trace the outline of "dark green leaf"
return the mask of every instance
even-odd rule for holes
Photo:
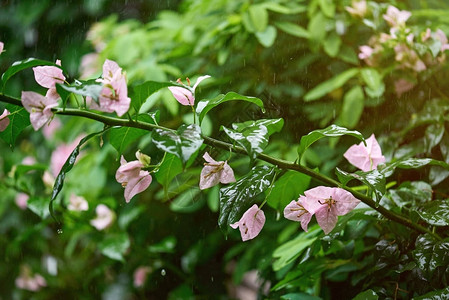
[[[310,183],[311,178],[308,176],[298,172],[292,171],[287,171],[284,175],[277,180],[274,184],[269,195],[267,197],[267,203],[272,207],[278,210],[282,211],[292,200],[296,200],[308,187]]]
[[[80,151],[81,146],[90,139],[104,132],[110,128],[106,128],[101,131],[90,134],[80,140],[78,144],[69,156],[64,164],[61,169],[55,180],[55,181],[50,202],[50,213],[55,220],[56,220],[53,209],[53,202],[56,198],[63,187],[66,174],[72,169],[75,163]]]
[[[438,300],[449,299],[449,287],[446,287],[446,288],[439,290],[430,292],[424,295],[412,298],[414,299],[412,300]]]
[[[148,251],[152,253],[173,253],[177,243],[176,237],[174,236],[168,236],[158,243],[152,245],[148,247]]]
[[[128,205],[124,207],[124,208],[120,213],[118,220],[119,227],[123,230],[126,230],[130,223],[135,220],[145,211],[145,207],[143,206],[130,206]]]
[[[178,84],[170,82],[164,82],[148,81],[134,87],[130,92],[131,104],[137,113],[140,108],[145,102],[147,98],[159,90],[163,88],[173,86],[177,86]]]
[[[14,75],[19,72],[26,69],[33,67],[40,66],[55,66],[62,69],[61,66],[55,64],[55,63],[48,61],[38,59],[34,58],[27,58],[29,59],[14,62],[6,71],[2,76],[1,79],[1,83],[2,91],[3,91],[7,81]]]
[[[289,22],[275,22],[275,25],[281,30],[289,34],[300,38],[304,38],[308,39],[310,37],[310,33],[304,28],[296,24]]]
[[[249,154],[251,159],[254,160],[258,154],[262,153],[264,149],[268,144],[268,139],[270,135],[276,132],[280,132],[283,126],[284,122],[282,118],[277,119],[262,119],[255,121],[249,121],[242,123],[236,123],[232,124],[233,130],[226,128],[223,125],[222,128],[228,136],[231,139],[245,149]]]
[[[192,213],[198,210],[204,206],[205,200],[200,193],[199,187],[192,187],[183,192],[176,197],[170,204],[170,209],[175,212],[180,213]]]
[[[299,158],[301,158],[307,148],[312,144],[318,140],[324,137],[337,137],[345,135],[350,135],[355,137],[360,140],[364,141],[363,135],[359,132],[346,129],[346,128],[335,125],[332,125],[324,129],[316,130],[309,133],[308,135],[301,137],[300,144],[298,150]]]
[[[400,185],[400,187],[396,189],[390,189],[387,197],[393,201],[398,207],[409,206],[416,207],[421,205],[432,200],[432,187],[428,183],[421,181],[416,181],[414,182],[406,182]]]
[[[429,154],[431,152],[432,148],[436,146],[442,140],[445,130],[444,123],[435,123],[437,124],[432,124],[427,127],[426,129],[424,141],[425,143],[426,150]]]
[[[384,175],[377,170],[373,170],[368,172],[358,171],[354,173],[348,173],[337,168],[336,169],[336,173],[339,180],[345,185],[352,179],[356,179],[368,186],[374,193],[377,202],[379,202],[386,190],[386,181]]]
[[[249,102],[258,105],[264,112],[264,107],[263,102],[259,98],[253,97],[244,96],[233,92],[230,92],[225,95],[221,94],[210,100],[206,99],[198,102],[196,112],[199,116],[199,121],[201,122],[209,111],[215,107],[225,102],[232,101],[240,100]]]
[[[14,174],[15,178],[19,178],[22,175],[31,171],[37,170],[41,171],[45,171],[47,168],[47,166],[43,164],[35,164],[31,165],[18,165],[16,166]]]
[[[173,178],[177,175],[182,172],[183,168],[181,160],[175,155],[170,153],[166,153],[164,160],[161,164],[158,171],[154,174],[157,180],[164,188],[165,193],[167,193],[168,187]]]
[[[9,117],[10,123],[3,132],[0,132],[0,138],[6,142],[13,149],[17,138],[20,133],[30,124],[30,116],[28,112],[22,107],[10,104],[6,104],[6,108],[10,113]]]
[[[356,68],[352,68],[341,73],[324,82],[321,83],[307,93],[304,97],[304,101],[311,101],[316,100],[338,88],[342,87],[347,81],[358,74],[359,70]]]
[[[106,236],[98,245],[98,247],[102,254],[114,260],[125,262],[123,256],[128,249],[130,245],[130,241],[128,235],[125,233],[118,233]]]
[[[146,134],[151,134],[146,130],[130,127],[118,127],[110,129],[110,142],[112,146],[116,149],[119,154],[123,153],[129,145],[140,137]],[[137,117],[138,121],[145,122],[151,124],[157,124],[159,120],[159,111],[155,111],[157,112],[153,112],[146,114],[141,114]]]
[[[429,224],[435,226],[449,226],[449,200],[437,200],[431,201],[426,203],[417,211],[420,217]]]
[[[203,142],[201,135],[201,129],[196,124],[186,125],[184,124],[179,127],[177,131],[170,131],[159,129],[155,129],[153,132],[153,142],[157,148],[163,151],[174,154],[180,158],[184,164],[196,153],[201,146]]]
[[[56,84],[56,88],[63,101],[63,107],[65,107],[68,95],[68,93],[72,93],[83,96],[87,97],[91,97],[95,102],[99,103],[99,96],[103,88],[103,84],[95,81],[94,79],[86,81],[75,81],[75,83],[69,86],[62,84]]]
[[[419,236],[416,241],[415,246],[416,248],[413,252],[413,256],[419,268],[423,271],[426,276],[431,277],[438,266],[447,266],[449,263],[449,257],[447,254],[449,251],[449,242],[445,240],[441,241],[436,240],[429,234],[425,234]]]
[[[353,298],[353,300],[376,300],[379,298],[378,296],[373,290],[369,289],[365,291],[360,293]]]
[[[378,170],[387,178],[393,174],[396,168],[407,169],[414,169],[422,167],[428,165],[433,165],[442,167],[449,170],[449,165],[445,162],[428,158],[407,158],[409,159],[404,159],[396,161],[392,163],[387,164],[383,167],[378,167]]]
[[[48,217],[50,213],[48,205],[48,201],[46,198],[36,197],[30,197],[27,202],[27,207],[41,218],[44,219]]]
[[[220,210],[218,223],[223,232],[226,234],[231,224],[239,220],[242,215],[244,210],[248,208],[252,204],[253,198],[268,188],[274,175],[275,171],[274,169],[267,166],[256,166],[246,175],[242,177],[235,183],[220,189]]]

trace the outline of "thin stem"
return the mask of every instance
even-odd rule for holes
[[[355,197],[363,202],[387,218],[398,223],[422,233],[427,233],[435,237],[436,239],[441,240],[439,235],[424,227],[379,205],[371,198],[349,187],[343,185],[339,182],[329,177],[319,173],[305,166],[280,159],[262,153],[256,158],[277,166],[282,169],[287,170],[291,170],[299,172],[309,176],[327,185],[344,189],[351,193]],[[174,131],[174,130],[161,126],[139,121],[135,121],[102,115],[93,112],[70,108],[63,109],[61,108],[53,108],[52,110],[55,114],[78,116],[98,121],[110,126],[121,126],[138,128],[150,131],[154,129],[160,129],[168,131]],[[231,151],[245,155],[249,155],[244,148],[206,136],[202,135],[205,144],[215,147]],[[23,106],[20,100],[12,97],[0,94],[0,101],[19,106]]]

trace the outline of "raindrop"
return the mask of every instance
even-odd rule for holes
[[[60,227],[58,230],[57,228],[57,233],[60,234],[64,233],[63,232],[63,231]]]
[[[164,276],[166,275],[166,273],[165,269],[162,269],[161,271],[161,275]]]

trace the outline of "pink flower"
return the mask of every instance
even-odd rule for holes
[[[426,66],[422,60],[421,60],[416,52],[408,47],[407,45],[403,44],[399,44],[394,47],[394,49],[396,54],[395,56],[395,60],[401,63],[400,69],[401,68],[407,68],[415,70],[416,72],[420,72],[426,70]]]
[[[147,266],[140,266],[135,270],[133,275],[134,281],[133,280],[134,287],[141,287],[144,285],[147,278],[147,275],[151,272],[151,268]]]
[[[218,162],[211,158],[207,152],[202,156],[207,162],[204,166],[201,172],[199,186],[201,190],[209,188],[216,185],[220,182],[226,184],[226,183],[235,182],[235,179],[233,171],[226,161],[220,161]]]
[[[62,72],[60,68],[53,66],[39,66],[33,68],[34,75],[37,83],[42,86],[48,88],[47,92],[45,96],[50,99],[56,101],[59,99],[59,95],[56,89],[56,83],[64,83],[65,79],[66,79]],[[61,66],[61,60],[56,60],[57,65]]]
[[[345,8],[351,15],[355,17],[359,17],[363,18],[367,11],[367,4],[365,0],[360,0],[362,1],[352,1],[352,5],[351,7],[347,6]]]
[[[259,234],[263,227],[265,222],[265,216],[263,211],[259,209],[259,207],[255,204],[245,212],[239,221],[235,223],[230,225],[234,229],[239,228],[243,242],[254,238]]]
[[[366,147],[362,142],[358,145],[353,145],[344,153],[344,157],[353,165],[365,172],[372,170],[377,168],[378,164],[385,162],[385,158],[382,154],[381,149],[373,133],[370,138],[366,139]]]
[[[334,188],[319,186],[305,192],[305,198],[302,202],[306,210],[315,216],[319,225],[323,230],[327,234],[331,232],[335,226],[338,220],[338,217],[346,214],[355,208],[360,202],[360,200],[356,199],[352,194],[345,190],[340,188]]]
[[[383,15],[383,17],[391,27],[396,27],[405,25],[405,23],[411,15],[411,12],[405,10],[401,11],[397,8],[393,6],[389,5],[387,9],[387,13]]]
[[[6,109],[5,108],[3,112],[0,116],[0,132],[4,131],[8,126],[10,122],[9,118],[6,116],[10,115],[10,112]]]
[[[82,138],[82,136],[78,136],[74,141],[69,144],[61,144],[51,153],[50,168],[53,176],[56,177],[59,173],[61,170],[67,159],[75,148],[79,143]]]
[[[88,203],[85,198],[72,194],[71,194],[69,202],[68,209],[72,211],[87,211],[88,209]]]
[[[22,94],[21,99],[25,109],[30,113],[30,121],[35,131],[36,131],[49,121],[50,121],[54,114],[51,110],[54,107],[58,105],[56,100],[45,97],[37,93],[33,92],[29,92],[23,91]]]
[[[32,291],[38,291],[43,287],[47,286],[46,280],[39,274],[35,273],[33,277],[31,274],[31,269],[27,266],[23,266],[22,265],[21,270],[19,277],[16,278],[15,283],[16,286],[21,289]]]
[[[176,86],[172,87],[169,87],[169,89],[175,98],[180,104],[193,106],[195,101],[195,91],[200,82],[210,77],[209,75],[204,75],[206,76],[200,76],[192,88],[190,88],[190,81],[187,77],[188,86],[184,85],[186,87],[180,87]],[[181,79],[177,79],[178,83],[182,84]]]
[[[18,207],[23,210],[25,210],[27,208],[27,204],[29,197],[29,195],[24,193],[18,193],[15,198],[15,202]]]
[[[0,42],[0,55],[3,51],[4,52],[3,48],[4,50],[4,43],[2,42]]]
[[[131,100],[128,96],[126,78],[121,69],[116,62],[107,59],[103,66],[103,78],[96,80],[99,82],[103,83],[103,88],[99,97],[99,106],[93,101],[91,107],[93,109],[111,113],[115,111],[119,117],[123,115],[129,110]]]
[[[103,204],[99,204],[96,208],[96,218],[90,221],[91,225],[95,227],[96,229],[101,231],[102,230],[108,228],[113,222],[115,218],[115,216],[114,212],[110,210],[107,206]]]
[[[374,53],[374,49],[372,47],[365,45],[359,47],[360,52],[358,56],[360,60],[365,60],[371,57],[371,55]]]
[[[121,165],[118,169],[116,173],[116,178],[117,182],[121,183],[125,189],[124,194],[125,199],[127,203],[137,194],[142,192],[148,188],[152,181],[152,178],[149,172],[141,170],[142,168],[147,167],[140,161],[138,160],[127,162],[122,155],[121,158]],[[139,156],[137,153],[136,155],[138,158]]]
[[[427,28],[425,32],[421,34],[422,36],[422,40],[423,42],[427,40],[431,37],[431,29],[429,28]]]
[[[398,97],[401,97],[402,94],[412,89],[415,85],[415,83],[413,83],[407,80],[403,79],[400,79],[394,82],[395,91]]]
[[[56,131],[60,128],[62,124],[58,117],[56,117],[48,123],[46,127],[45,125],[42,132],[45,137],[45,138],[49,139],[52,138],[55,132]]]
[[[441,52],[444,52],[445,50],[449,50],[449,46],[447,37],[445,33],[440,29],[436,29],[438,30],[435,32],[436,37],[441,43]]]
[[[284,217],[290,220],[295,221],[301,222],[301,226],[306,233],[308,231],[307,227],[312,217],[313,213],[314,212],[310,213],[303,205],[303,202],[307,200],[307,198],[303,196],[300,196],[300,197],[297,201],[293,200],[285,207],[284,212]]]

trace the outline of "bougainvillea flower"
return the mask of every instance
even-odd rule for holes
[[[404,93],[411,90],[415,85],[415,83],[409,81],[401,78],[401,79],[395,81],[394,84],[394,88],[397,95],[399,98]]]
[[[199,186],[201,190],[209,188],[216,185],[220,182],[226,184],[231,182],[235,182],[235,179],[233,171],[226,161],[220,161],[218,162],[211,158],[211,156],[207,152],[202,156],[207,162],[204,166],[201,172]]]
[[[3,48],[4,50],[4,43],[2,42],[0,42],[0,55],[3,51],[4,52]]]
[[[25,210],[27,207],[27,203],[29,199],[29,195],[24,193],[18,193],[15,198],[15,202],[18,207],[23,210]]]
[[[319,186],[305,192],[305,198],[302,202],[305,209],[311,213],[314,213],[318,223],[325,233],[326,234],[332,231],[338,221],[338,217],[346,214],[355,208],[360,202],[360,200],[356,199],[352,194],[345,190],[340,188],[334,188]]]
[[[113,222],[115,218],[114,212],[107,207],[107,206],[103,204],[99,204],[96,208],[96,218],[91,220],[90,223],[93,226],[98,230],[102,230],[105,229],[110,226]]]
[[[64,83],[65,79],[66,79],[61,69],[55,66],[39,66],[33,68],[34,76],[37,83],[43,87],[50,89],[55,89],[55,84],[58,83]],[[55,62],[57,65],[61,65],[60,59]]]
[[[30,113],[30,121],[35,131],[36,131],[49,121],[53,116],[52,108],[58,106],[57,101],[50,99],[39,94],[34,92],[30,92],[22,91],[21,99],[25,109]]]
[[[62,144],[60,145],[52,152],[50,162],[50,168],[53,176],[55,177],[58,175],[66,161],[72,152],[79,143],[83,136],[78,136],[74,141],[68,144]],[[78,158],[78,160],[80,156],[79,154]]]
[[[46,286],[47,285],[46,281],[41,275],[36,273],[37,274],[32,275],[29,267],[25,265],[22,265],[19,277],[16,278],[15,283],[16,287],[26,290],[36,292],[34,291],[39,291],[41,288]]]
[[[370,58],[374,51],[374,49],[372,47],[365,45],[359,47],[360,52],[358,56],[359,58],[360,59],[365,60],[369,58]]]
[[[134,279],[133,282],[134,287],[141,287],[144,285],[148,275],[151,271],[151,268],[147,266],[140,266],[134,271],[133,278]]]
[[[88,203],[84,197],[78,196],[72,193],[69,200],[70,202],[68,206],[68,209],[72,211],[87,211],[88,209]]]
[[[152,181],[152,177],[148,171],[140,170],[145,167],[140,160],[138,160],[127,162],[122,155],[121,158],[121,165],[116,172],[116,178],[117,182],[121,183],[125,189],[124,194],[125,199],[127,203],[131,200],[131,198],[137,194],[142,192],[148,188]]]
[[[8,126],[10,122],[8,115],[10,115],[10,113],[6,108],[0,116],[0,132],[4,131]]]
[[[55,117],[46,125],[48,126],[44,126],[42,132],[45,138],[50,139],[51,139],[56,131],[60,128],[61,128],[62,124],[59,118]]]
[[[204,75],[199,77],[196,82],[192,88],[190,88],[190,80],[187,77],[187,80],[189,84],[189,86],[184,87],[172,86],[174,87],[169,87],[169,89],[175,98],[180,104],[185,105],[193,106],[195,101],[195,92],[196,88],[203,80],[212,77],[208,75]],[[180,83],[182,83],[180,79],[176,80]]]
[[[370,171],[377,168],[378,164],[385,162],[385,158],[382,154],[381,149],[373,133],[366,141],[366,146],[361,142],[360,144],[351,146],[344,154],[344,157],[353,165],[365,172]]]
[[[300,197],[297,201],[293,200],[285,207],[284,212],[284,217],[290,220],[300,222],[302,227],[304,231],[308,231],[307,227],[312,217],[314,212],[310,212],[306,209],[304,207],[302,203],[308,199],[304,196],[300,196]]]
[[[103,88],[100,93],[99,98],[99,106],[93,101],[91,107],[93,109],[111,113],[115,111],[119,117],[123,115],[129,110],[131,100],[128,96],[128,93],[126,81],[126,77],[116,62],[107,59],[103,65],[103,76],[96,81],[103,83]]]
[[[441,43],[441,52],[444,52],[445,50],[449,50],[449,48],[448,39],[446,35],[441,29],[437,29],[435,33],[436,37]]]
[[[402,11],[395,7],[390,5],[387,9],[387,13],[383,15],[383,17],[391,27],[396,27],[404,25],[405,23],[411,15],[411,12],[403,10]]]
[[[259,209],[259,207],[255,204],[245,212],[239,221],[235,223],[230,225],[234,229],[239,228],[243,242],[254,238],[259,234],[263,227],[265,222],[265,216],[263,211]]]

